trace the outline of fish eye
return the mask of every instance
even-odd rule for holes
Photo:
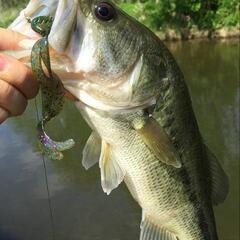
[[[111,4],[104,2],[100,2],[102,3],[98,3],[95,7],[95,14],[97,18],[103,21],[109,21],[113,19],[115,17],[116,13],[116,12],[114,8]]]

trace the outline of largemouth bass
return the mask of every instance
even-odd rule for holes
[[[83,152],[83,166],[87,169],[98,162],[100,167],[102,189],[108,194],[124,181],[132,195],[142,208],[142,215],[140,240],[218,240],[214,217],[213,206],[223,202],[228,192],[228,178],[215,157],[205,145],[200,133],[194,114],[188,90],[182,73],[172,55],[160,40],[148,29],[122,11],[110,1],[80,0],[32,0],[10,27],[29,36],[35,36],[26,19],[48,15],[54,18],[52,29],[49,35],[50,53],[54,72],[58,75],[66,89],[78,99],[77,106],[93,131],[87,142]],[[32,46],[29,41],[22,44],[27,50],[14,54],[24,61],[28,62],[28,52]]]

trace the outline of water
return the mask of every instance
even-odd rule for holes
[[[192,96],[193,104],[203,137],[208,145],[216,154],[230,178],[231,190],[226,202],[215,209],[218,231],[220,240],[239,240],[239,102],[239,46],[237,40],[229,40],[224,42],[215,41],[172,43],[168,46],[173,52],[183,71]],[[81,165],[81,152],[89,134],[90,130],[73,105],[68,103],[59,118],[52,123],[48,133],[56,139],[65,139],[72,136],[77,142],[77,146],[72,150],[66,152],[64,160],[60,161],[47,161],[47,172],[52,204],[55,238],[57,240],[138,240],[141,211],[128,192],[123,183],[107,197],[101,190],[98,165],[86,172]],[[0,127],[0,240],[50,240],[52,236],[52,231],[42,159],[37,149],[35,128],[36,120],[34,105],[32,102],[26,113],[21,117],[9,120]]]

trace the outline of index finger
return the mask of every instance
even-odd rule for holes
[[[0,51],[3,50],[16,50],[22,48],[19,45],[19,43],[20,41],[25,39],[29,37],[26,36],[21,34],[14,31],[10,29],[8,29],[0,28]]]

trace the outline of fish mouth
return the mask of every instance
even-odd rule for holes
[[[29,20],[31,20],[39,16],[50,16],[54,17],[56,13],[57,7],[60,1],[56,0],[50,0],[52,1],[46,0],[31,0],[28,4],[26,8],[21,11],[19,15],[9,27],[11,29],[22,34],[32,38],[40,36],[36,32],[32,30],[31,25]]]
[[[21,58],[26,64],[30,64],[30,60],[31,50],[39,35],[31,29],[31,25],[28,20],[40,16],[51,15],[54,19],[53,24],[49,36],[50,53],[52,69],[60,78],[66,90],[66,96],[72,100],[76,101],[77,100],[81,103],[95,109],[106,111],[130,111],[152,105],[156,102],[155,97],[142,101],[132,101],[132,90],[134,83],[141,71],[142,61],[141,59],[134,64],[135,70],[130,80],[130,85],[126,85],[121,88],[116,90],[111,93],[111,91],[105,92],[105,95],[118,95],[118,97],[114,97],[110,96],[107,100],[92,92],[93,89],[87,90],[84,85],[89,86],[90,83],[85,81],[81,76],[76,76],[81,74],[84,70],[79,66],[78,62],[85,31],[85,26],[86,20],[79,6],[78,0],[31,0],[26,8],[21,12],[19,16],[10,26],[10,28],[27,36],[36,40],[30,41],[23,46],[23,53],[18,55],[20,60]],[[120,93],[122,89],[125,95],[123,98]],[[69,80],[64,79],[64,75],[67,76]],[[82,84],[79,88],[78,84]]]
[[[9,27],[11,29],[22,34],[34,39],[39,37],[39,34],[33,31],[30,23],[33,18],[40,16],[50,16],[54,18],[53,24],[50,33],[48,37],[50,45],[54,50],[60,53],[66,52],[70,44],[74,42],[75,38],[81,38],[75,33],[73,34],[74,29],[76,26],[78,20],[77,13],[78,15],[78,0],[31,0],[25,9],[22,10],[17,18]],[[25,44],[25,49],[33,47],[31,45],[27,46]],[[78,34],[79,32],[80,26],[78,26]],[[81,22],[85,20],[81,18]]]
[[[57,52],[62,53],[66,51],[68,47],[72,45],[75,41],[74,37],[78,37],[78,42],[80,37],[75,35],[80,32],[82,32],[78,30],[82,27],[76,26],[78,21],[77,12],[78,14],[78,0],[60,0],[57,8],[56,11],[53,24],[49,36],[49,42],[52,48],[56,50]],[[77,27],[78,31],[74,33],[74,31]],[[81,19],[82,23],[83,19]]]
[[[21,11],[19,15],[9,27],[9,28],[26,36],[30,37],[19,42],[20,50],[18,51],[9,51],[6,53],[13,56],[23,63],[29,66],[31,65],[31,52],[34,45],[41,36],[33,30],[32,31],[31,22],[35,17],[42,16],[51,16],[54,20],[50,33],[48,37],[51,62],[51,69],[58,74],[58,72],[69,74],[69,72],[74,72],[74,57],[80,49],[81,42],[82,28],[81,24],[84,22],[84,18],[80,16],[80,11],[78,11],[78,0],[31,0],[28,4],[26,8]],[[72,99],[77,100],[69,92],[65,95]],[[79,50],[75,50],[77,45]]]

